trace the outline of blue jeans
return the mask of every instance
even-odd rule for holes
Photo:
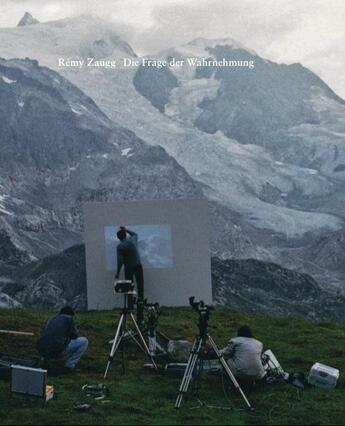
[[[64,355],[65,355],[69,356],[65,363],[65,367],[71,369],[75,368],[76,365],[86,350],[88,346],[88,339],[85,337],[79,337],[76,339],[71,340],[66,349],[65,350]]]

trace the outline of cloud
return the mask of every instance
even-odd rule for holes
[[[15,26],[26,10],[42,22],[85,13],[94,13],[112,22],[114,27],[133,47],[139,53],[150,53],[188,42],[196,37],[215,38],[231,37],[249,47],[268,59],[284,63],[300,62],[318,73],[339,93],[345,98],[345,78],[341,77],[345,62],[344,55],[339,47],[343,44],[345,37],[345,1],[339,0],[254,0],[97,0],[1,0],[0,9],[0,26]]]

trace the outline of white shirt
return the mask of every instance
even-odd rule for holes
[[[259,341],[253,338],[243,337],[237,337],[230,340],[226,347],[221,352],[233,373],[238,376],[242,376],[260,379],[264,377],[266,373],[261,361],[261,357],[263,349],[263,344]]]

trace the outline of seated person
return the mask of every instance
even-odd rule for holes
[[[78,337],[78,333],[74,322],[74,318],[75,313],[73,307],[66,306],[60,310],[60,313],[49,319],[45,326],[41,336],[37,342],[37,348],[42,357],[46,359],[53,358],[61,358],[65,356],[68,357],[64,365],[69,372],[73,370],[88,346],[88,341],[86,337]]]
[[[262,379],[267,375],[261,359],[263,348],[263,344],[259,341],[255,339],[250,328],[246,325],[238,328],[238,336],[231,339],[225,348],[220,351],[227,362],[233,374],[239,379],[259,380]]]

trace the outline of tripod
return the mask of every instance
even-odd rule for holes
[[[220,363],[236,389],[240,392],[249,410],[254,410],[254,409],[249,402],[232,372],[211,336],[207,333],[207,329],[205,325],[201,329],[202,320],[199,323],[200,333],[196,336],[184,374],[179,390],[179,392],[175,404],[175,408],[179,408],[182,402],[183,396],[187,392],[195,369],[198,361],[203,362],[202,355],[201,357],[203,348],[208,343],[214,351]]]
[[[124,344],[126,339],[127,340],[129,336],[145,354],[150,358],[153,365],[157,371],[157,366],[151,354],[136,320],[131,310],[133,309],[133,298],[136,293],[134,291],[124,292],[124,307],[122,310],[112,345],[104,375],[104,379],[106,379],[110,366],[113,361],[117,351],[121,344],[122,350],[122,361],[123,371],[125,371],[125,365]],[[128,317],[132,321],[135,331],[127,328],[128,321]],[[138,336],[139,340],[134,336]]]

